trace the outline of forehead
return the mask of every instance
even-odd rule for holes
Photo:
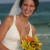
[[[34,1],[32,0],[24,0],[24,3],[29,3],[34,4]]]

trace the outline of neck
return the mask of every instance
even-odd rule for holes
[[[19,13],[20,19],[24,22],[28,22],[28,20],[29,18],[25,16],[21,13],[20,15]]]

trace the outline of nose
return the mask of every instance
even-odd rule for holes
[[[27,6],[27,10],[30,10],[30,6]]]

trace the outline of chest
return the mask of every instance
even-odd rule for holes
[[[16,27],[18,31],[20,36],[23,35],[23,36],[28,35],[30,30],[30,26],[29,25],[25,26],[27,25],[18,24],[20,25],[16,25]]]

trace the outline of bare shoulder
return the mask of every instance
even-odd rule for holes
[[[7,16],[5,20],[1,23],[0,27],[3,32],[4,29],[8,30],[8,29],[12,24],[13,20],[13,16]]]
[[[31,25],[32,29],[32,31],[33,37],[36,33],[36,29],[34,25]]]
[[[5,20],[6,21],[12,20],[13,18],[13,16],[7,16]]]
[[[13,20],[13,16],[7,16],[1,25],[10,24]]]
[[[31,25],[32,29],[35,30],[36,30],[36,29],[34,25]]]

